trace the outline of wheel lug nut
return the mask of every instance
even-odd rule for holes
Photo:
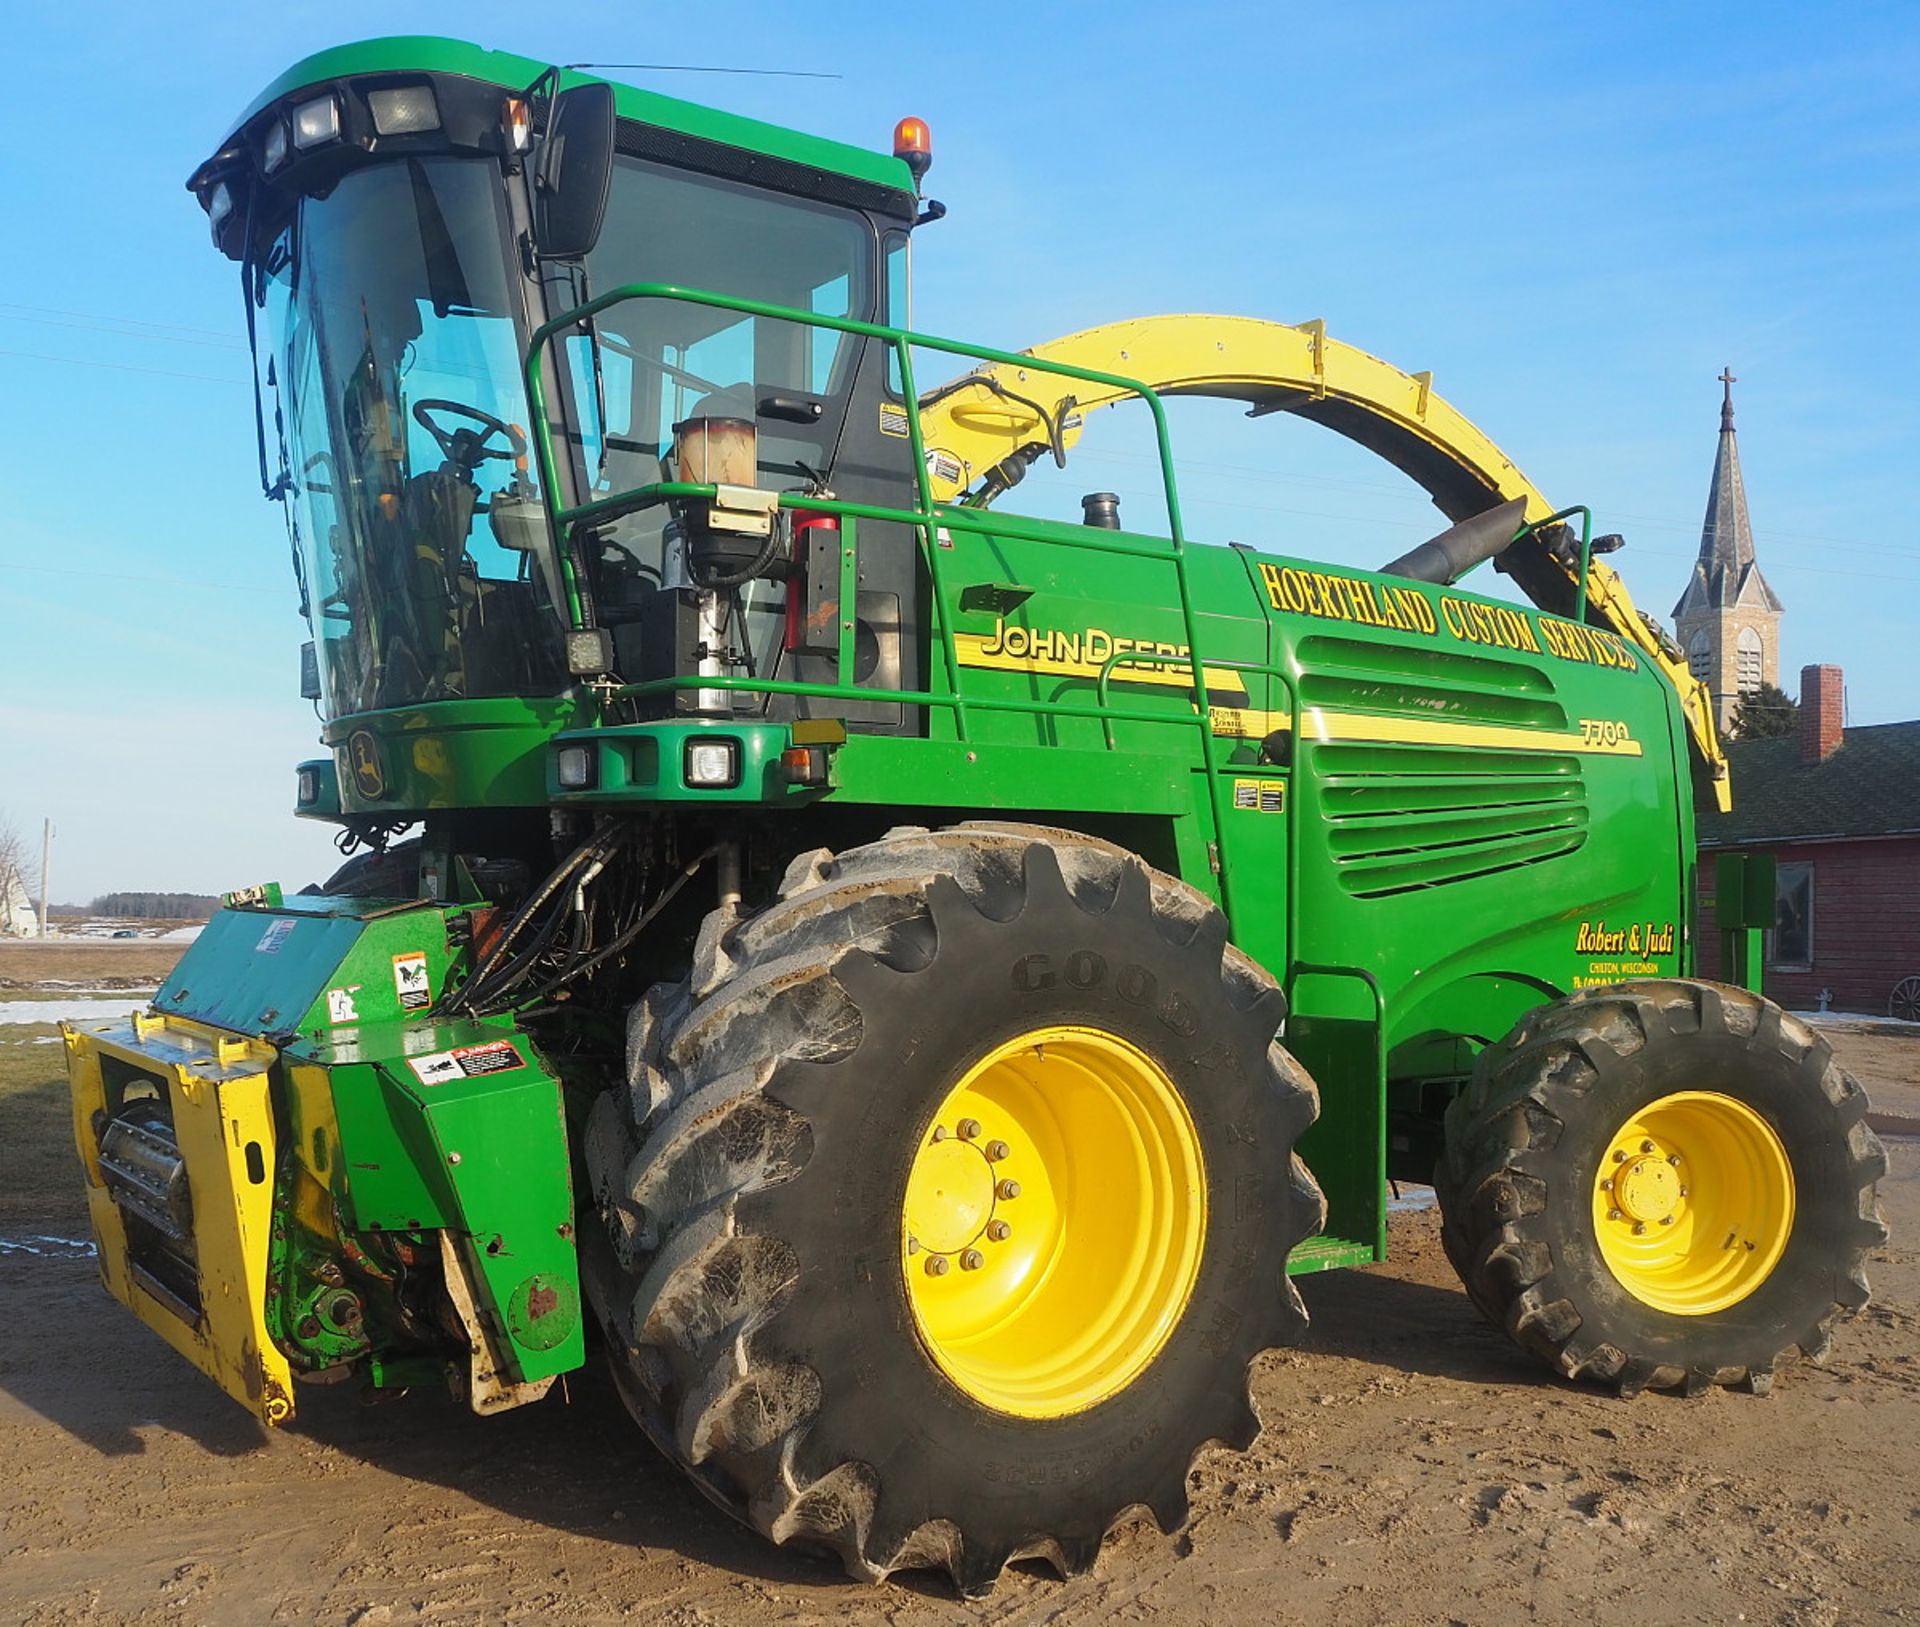
[[[937,1124],[933,1129],[931,1138],[933,1142],[938,1143],[943,1142],[947,1137],[948,1133],[945,1127]]]
[[[1678,1197],[1685,1198],[1690,1195],[1690,1189],[1686,1186],[1682,1185],[1678,1190]]]
[[[1623,1219],[1623,1213],[1618,1207],[1609,1209],[1608,1214],[1609,1220],[1617,1221]]]
[[[1616,1149],[1612,1155],[1612,1161],[1617,1164],[1626,1162],[1627,1155],[1625,1151]],[[936,1136],[941,1132],[936,1131]]]
[[[944,1276],[949,1271],[949,1260],[943,1255],[936,1254],[929,1257],[925,1265],[925,1270],[928,1275],[934,1277]]]
[[[1655,1145],[1652,1140],[1648,1139],[1642,1141],[1640,1148],[1641,1153],[1652,1153],[1655,1149]]]
[[[957,1132],[961,1139],[970,1141],[978,1137],[981,1132],[981,1126],[977,1120],[969,1118],[960,1121],[957,1127]]]
[[[978,1270],[984,1263],[984,1256],[977,1249],[968,1249],[960,1255],[960,1263],[963,1270]]]
[[[1664,1226],[1670,1226],[1674,1224],[1674,1217],[1670,1215],[1662,1217],[1660,1224]]]
[[[907,1251],[909,1255],[917,1254],[920,1250],[921,1246],[917,1238],[910,1236],[907,1241]]]
[[[1667,1161],[1670,1166],[1679,1166],[1682,1160],[1678,1153],[1668,1155]]]
[[[1009,1178],[999,1182],[996,1190],[998,1198],[1009,1201],[1019,1198],[1021,1191],[1020,1183],[1016,1180]]]
[[[1008,1222],[997,1219],[990,1222],[987,1228],[987,1237],[996,1242],[1003,1242],[1010,1236],[1011,1228]]]
[[[991,1161],[997,1162],[1006,1159],[1010,1154],[1010,1147],[1005,1141],[996,1139],[987,1143],[984,1150],[987,1158]]]
[[[1602,1190],[1611,1191],[1614,1186],[1613,1178],[1609,1177],[1602,1180],[1600,1184]]]
[[[1641,1222],[1636,1222],[1633,1227],[1633,1234],[1637,1236],[1644,1235],[1647,1229],[1645,1223]]]

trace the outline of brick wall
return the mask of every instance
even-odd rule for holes
[[[1764,992],[1790,1009],[1814,1009],[1820,989],[1832,990],[1832,1009],[1884,1015],[1893,985],[1903,976],[1920,974],[1920,837],[1843,842],[1792,844],[1752,851],[1770,851],[1779,863],[1806,862],[1813,864],[1813,922],[1812,967],[1807,972],[1766,970]],[[1712,906],[1715,852],[1703,849],[1699,862],[1701,908],[1698,918],[1697,961],[1702,977],[1719,977],[1720,943]]]

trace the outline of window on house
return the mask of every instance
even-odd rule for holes
[[[1737,683],[1740,693],[1747,694],[1757,691],[1762,683],[1763,663],[1763,646],[1761,637],[1753,628],[1744,628],[1739,633],[1737,643]]]
[[[1776,880],[1775,926],[1768,936],[1767,963],[1779,969],[1809,970],[1812,963],[1814,900],[1814,868],[1810,861],[1778,864]]]
[[[1688,648],[1688,665],[1693,677],[1702,681],[1709,679],[1711,668],[1711,646],[1708,634],[1704,632],[1697,633]]]

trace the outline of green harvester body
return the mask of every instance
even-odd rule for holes
[[[1695,847],[1685,726],[1675,688],[1650,661],[1600,627],[1446,585],[1194,541],[1184,530],[1163,403],[1140,384],[1163,453],[1166,525],[1156,534],[1077,525],[936,500],[916,413],[897,413],[891,473],[780,493],[778,508],[819,522],[809,586],[836,616],[804,663],[611,672],[572,659],[608,622],[590,547],[596,529],[726,504],[728,482],[654,478],[613,485],[582,473],[581,386],[558,383],[590,321],[612,333],[632,310],[699,310],[707,321],[802,326],[860,357],[849,419],[922,398],[913,368],[1021,363],[1020,356],[907,332],[878,295],[812,311],[736,288],[633,279],[561,292],[549,275],[496,389],[531,429],[521,454],[553,540],[550,637],[574,664],[524,692],[419,691],[383,705],[354,706],[329,626],[380,587],[328,562],[339,532],[299,541],[323,684],[323,755],[301,767],[298,813],[371,840],[420,824],[418,879],[405,898],[255,895],[216,915],[141,1021],[75,1031],[76,1071],[100,1082],[78,1109],[82,1143],[129,1100],[126,1079],[179,1067],[178,1100],[242,1039],[256,1045],[273,1125],[256,1365],[201,1363],[272,1422],[275,1360],[299,1375],[355,1363],[375,1386],[401,1387],[445,1366],[477,1394],[539,1385],[585,1360],[575,1231],[582,1104],[605,1084],[595,1059],[620,1053],[621,1014],[603,1000],[569,1014],[567,991],[473,1016],[451,1001],[509,915],[467,855],[530,851],[608,818],[641,818],[676,862],[730,832],[777,870],[793,854],[913,825],[995,818],[1071,828],[1117,841],[1221,904],[1238,947],[1277,977],[1290,1002],[1283,1041],[1320,1082],[1322,1113],[1299,1149],[1328,1196],[1327,1229],[1292,1253],[1295,1274],[1383,1258],[1389,1178],[1426,1180],[1439,1146],[1439,1118],[1480,1052],[1533,1007],[1586,985],[1691,972]],[[619,86],[622,148],[721,172],[731,193],[844,195],[903,239],[917,189],[905,163]],[[372,88],[434,84],[451,134],[456,90],[473,108],[527,93],[542,65],[441,41],[389,40],[322,53],[259,97],[197,188],[205,196],[259,159],[261,124],[329,86],[356,108]],[[354,417],[318,474],[271,443],[274,413],[297,425],[297,342],[283,319],[262,466],[284,460],[289,505],[346,504],[349,450],[393,432]],[[437,1357],[419,1282],[457,1261],[474,1306],[476,1360]],[[876,678],[851,609],[887,571],[900,619],[897,659]],[[622,958],[628,1000],[686,965],[689,931]],[[148,1288],[165,1266],[137,1262],[124,1297],[145,1320],[184,1314]],[[315,184],[304,221],[338,209],[376,163]],[[731,783],[696,783],[694,746],[730,742]],[[1114,375],[1033,363],[1055,396]],[[499,261],[514,278],[527,221],[509,210]],[[512,156],[476,160],[520,185]],[[725,711],[685,703],[720,689]],[[561,73],[541,95],[589,82]]]

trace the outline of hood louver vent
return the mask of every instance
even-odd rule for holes
[[[1573,854],[1585,843],[1588,819],[1581,758],[1571,753],[1519,753],[1418,744],[1365,744],[1332,741],[1313,746],[1328,852],[1342,889],[1353,897],[1370,898],[1456,883]],[[1405,718],[1442,719],[1527,728],[1565,728],[1568,721],[1547,674],[1531,664],[1329,638],[1304,640],[1301,697],[1306,704]]]
[[[1506,755],[1428,747],[1330,744],[1316,748],[1329,853],[1343,889],[1357,897],[1372,897],[1453,883],[1575,853],[1585,842],[1588,817],[1580,761],[1572,755],[1536,755],[1520,761]]]

